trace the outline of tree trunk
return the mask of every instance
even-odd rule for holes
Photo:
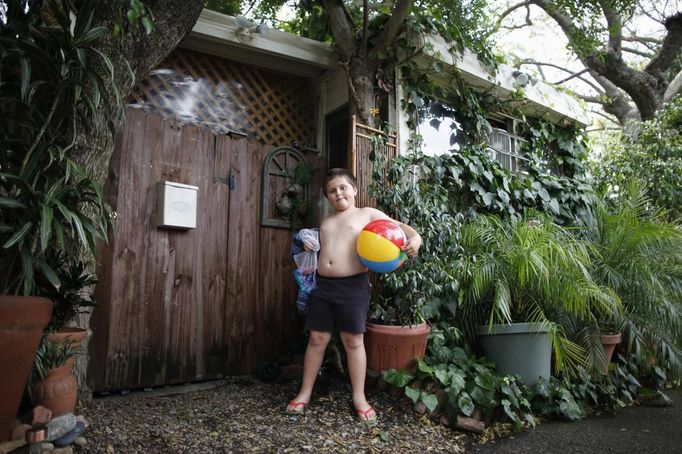
[[[153,13],[155,30],[147,36],[140,24],[130,25],[130,30],[120,38],[116,38],[112,33],[108,33],[98,46],[99,50],[110,58],[114,66],[115,82],[121,94],[122,104],[116,106],[113,91],[108,94],[113,103],[109,107],[102,105],[94,128],[84,128],[80,126],[77,132],[80,144],[74,152],[73,158],[93,175],[95,180],[103,184],[107,175],[109,161],[113,150],[113,139],[109,132],[103,113],[107,110],[117,130],[122,122],[122,115],[126,99],[137,82],[143,78],[167,56],[191,30],[196,22],[203,7],[202,0],[145,0],[145,4]],[[118,0],[104,3],[97,8],[94,22],[111,30],[115,24],[125,21],[125,14],[130,4],[129,0]],[[102,60],[96,59],[97,72],[104,80],[108,80],[108,74]]]
[[[374,87],[373,80],[376,73],[376,68],[370,68],[362,58],[353,58],[351,67],[348,76],[349,92],[352,96],[349,109],[350,115],[356,115],[358,121],[369,126],[375,127],[374,114],[373,116],[372,111],[375,107]]]
[[[153,14],[155,30],[147,36],[139,23],[130,26],[130,30],[118,39],[111,33],[106,34],[98,47],[100,51],[109,57],[114,66],[115,82],[121,95],[122,104],[116,104],[113,91],[109,91],[110,105],[101,104],[97,117],[86,127],[81,123],[77,125],[78,146],[74,150],[72,158],[89,172],[94,180],[104,185],[108,171],[109,163],[114,147],[114,139],[110,133],[105,114],[107,112],[117,131],[122,123],[125,101],[137,82],[142,79],[168,55],[191,30],[196,22],[203,7],[202,0],[145,0],[145,4]],[[115,24],[127,23],[126,13],[130,5],[129,0],[117,0],[109,2],[102,2],[96,9],[94,23],[112,30]],[[86,404],[91,400],[92,394],[86,382],[88,359],[87,354],[77,360],[74,372],[79,382],[79,404]],[[92,58],[95,69],[102,79],[106,81],[110,79],[108,71],[101,59]],[[79,319],[80,326],[89,328],[89,315]],[[84,257],[94,270],[95,257]]]

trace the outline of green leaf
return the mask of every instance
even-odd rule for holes
[[[40,239],[41,247],[41,251],[45,251],[48,245],[51,238],[52,230],[53,215],[53,211],[52,207],[47,204],[43,203],[41,205]]]
[[[28,96],[29,91],[31,84],[31,64],[29,59],[24,57],[20,59],[21,77],[21,99],[26,100]]]
[[[508,399],[503,399],[501,402],[504,411],[511,421],[518,423],[519,419],[517,415],[513,409],[511,407],[511,403]]]
[[[455,394],[459,394],[459,392],[465,388],[466,384],[465,375],[464,371],[460,370],[453,370],[449,370],[450,385],[449,389]]]
[[[412,402],[416,404],[419,399],[421,392],[419,389],[414,388],[407,386],[405,388],[405,395],[410,398]]]
[[[104,34],[108,32],[108,28],[101,26],[90,29],[79,38],[75,41],[78,46],[84,46],[92,43],[102,36]]]
[[[465,392],[460,395],[458,399],[457,404],[461,412],[466,416],[471,416],[475,408],[474,403],[469,395]]]
[[[490,206],[491,205],[493,200],[494,200],[494,194],[489,192],[486,192],[483,196],[483,201],[486,207]]]
[[[146,16],[141,17],[141,22],[145,31],[147,35],[151,34],[154,30],[154,25],[152,21]]]
[[[446,370],[436,370],[435,372],[435,376],[439,383],[442,385],[447,387],[450,383],[450,377]]]
[[[418,370],[423,373],[429,376],[432,376],[434,372],[433,368],[431,367],[427,364],[421,359],[422,358],[418,359]]]
[[[422,392],[421,395],[421,400],[429,411],[430,413],[434,412],[434,411],[438,405],[438,399],[436,395],[431,393]]]
[[[34,267],[35,267],[33,254],[31,252],[27,247],[21,247],[21,259],[23,274],[23,283],[24,295],[29,295],[33,293],[34,285]]]
[[[386,382],[392,385],[399,387],[403,387],[410,383],[414,378],[414,374],[407,370],[399,371],[391,369],[383,373],[383,377]]]
[[[3,248],[8,249],[21,241],[28,233],[32,227],[33,223],[29,221],[24,224],[3,246]]]
[[[13,198],[9,197],[0,196],[0,207],[15,208],[26,208],[26,206],[20,201]]]
[[[488,373],[488,374],[477,375],[474,380],[477,385],[482,388],[486,390],[493,390],[496,384],[496,380],[494,376]]]
[[[127,13],[127,18],[130,24],[132,25],[136,22],[139,15],[139,12],[133,9],[129,9]]]
[[[61,281],[54,269],[45,262],[43,260],[38,261],[38,265],[41,270],[43,274],[54,287],[59,290],[61,286]]]

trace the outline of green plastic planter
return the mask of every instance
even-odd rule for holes
[[[479,326],[477,332],[479,342],[487,358],[495,363],[497,372],[504,375],[518,375],[528,386],[536,383],[540,377],[550,379],[552,344],[548,332],[548,326],[537,323],[516,323],[518,324]]]

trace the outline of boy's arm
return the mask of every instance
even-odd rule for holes
[[[408,225],[399,221],[394,220],[401,228],[405,233],[407,237],[407,241],[401,249],[411,258],[413,258],[417,255],[422,243],[422,239],[419,233],[415,229]]]
[[[407,237],[407,241],[401,249],[411,258],[415,257],[417,255],[422,243],[422,238],[416,230],[409,225],[391,218],[381,211],[373,208],[365,208],[371,210],[371,220],[380,219],[388,219],[398,224],[405,233]]]

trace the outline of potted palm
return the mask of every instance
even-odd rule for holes
[[[679,334],[682,330],[682,318],[678,316],[682,308],[679,295],[682,291],[682,232],[678,226],[665,221],[665,213],[655,208],[642,190],[633,185],[628,188],[615,200],[597,202],[586,220],[583,235],[593,246],[594,277],[598,282],[614,289],[622,301],[622,312],[595,320],[585,328],[592,334],[592,338],[603,340],[608,335],[622,336],[626,341],[623,348],[634,353],[642,365],[661,364],[678,375],[682,375],[679,342]],[[609,349],[596,345],[594,357],[595,368],[607,370],[609,361]]]
[[[91,27],[95,2],[83,2],[76,13],[68,4],[53,10],[56,24],[46,25],[40,8],[25,8],[24,2],[7,0],[7,21],[0,29],[0,52],[2,56],[0,95],[0,231],[0,346],[0,368],[6,372],[0,376],[0,442],[9,438],[35,353],[52,311],[52,301],[40,297],[39,281],[48,282],[57,289],[61,286],[59,264],[51,263],[49,258],[61,254],[69,260],[92,256],[97,238],[106,238],[112,222],[101,188],[69,155],[78,145],[77,127],[89,128],[104,104],[108,103],[108,86],[91,69],[94,60],[112,66],[107,58],[93,49],[94,42],[107,31],[104,27]]]
[[[597,284],[590,275],[591,257],[587,245],[566,229],[555,225],[546,215],[531,215],[521,219],[504,220],[491,216],[481,216],[465,224],[462,229],[463,265],[460,276],[461,289],[459,300],[458,322],[471,338],[477,336],[485,354],[496,363],[498,372],[519,375],[528,384],[536,383],[538,377],[549,378],[553,351],[556,371],[565,367],[570,371],[585,363],[585,352],[581,346],[569,338],[568,330],[563,321],[571,319],[588,320],[599,314],[609,314],[619,309],[619,300],[612,291]]]

